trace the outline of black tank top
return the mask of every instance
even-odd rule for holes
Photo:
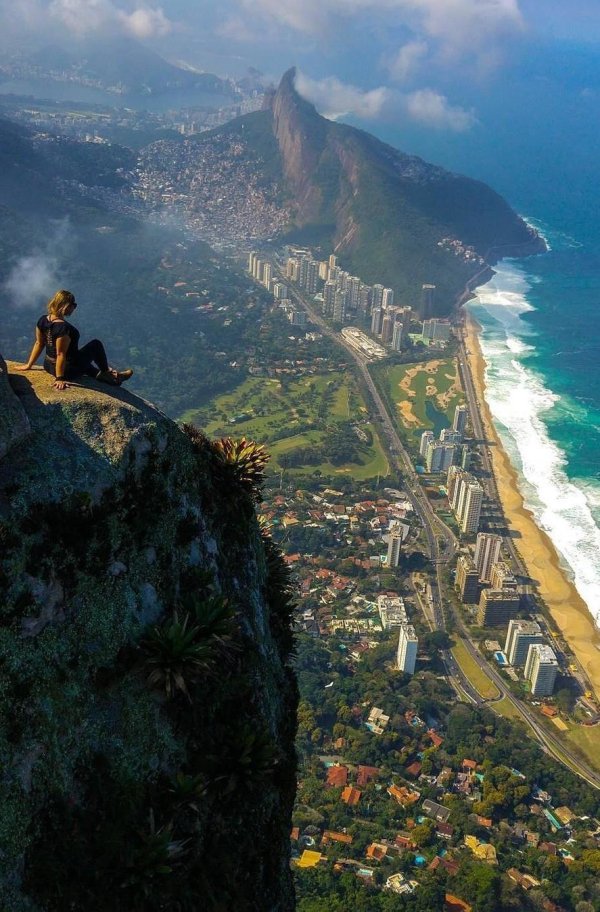
[[[46,348],[46,356],[54,360],[56,359],[56,341],[59,337],[66,336],[70,337],[70,343],[66,355],[67,361],[71,361],[77,356],[80,335],[79,331],[71,324],[63,320],[57,320],[51,321],[47,315],[43,315],[37,322],[37,326],[40,330],[42,334]]]

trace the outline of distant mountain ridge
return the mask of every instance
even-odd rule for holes
[[[244,238],[304,243],[323,255],[336,252],[342,265],[368,283],[380,282],[393,288],[400,303],[418,305],[423,283],[436,284],[436,308],[439,313],[449,312],[468,281],[480,273],[483,277],[501,256],[520,256],[544,251],[544,242],[496,192],[481,182],[457,175],[397,150],[364,131],[323,118],[295,89],[295,69],[285,73],[277,90],[266,95],[263,110],[236,119],[212,131],[184,139],[184,148],[171,141],[144,149],[144,164],[156,185],[169,182],[188,197],[191,211],[194,206],[194,186],[219,198],[229,218],[207,224],[208,240],[222,229],[230,242],[239,242],[244,237],[229,228],[241,222],[240,186],[252,186],[252,194],[260,193],[262,210],[271,214],[261,222],[258,207],[255,231]],[[206,168],[207,156],[218,153],[219,167]]]
[[[109,40],[96,35],[93,40],[81,40],[71,43],[68,47],[46,46],[27,55],[20,63],[24,77],[36,74],[40,77],[89,85],[97,85],[116,94],[139,93],[154,94],[173,89],[196,89],[205,93],[234,97],[236,93],[232,82],[210,73],[202,73],[172,64],[153,51],[134,39],[123,36],[111,36]],[[20,67],[14,61],[12,67]]]
[[[278,89],[268,100],[273,116],[273,130],[279,147],[286,188],[291,198],[294,226],[308,239],[313,228],[318,235],[326,225],[331,232],[331,249],[338,253],[344,265],[365,279],[391,285],[408,304],[417,302],[422,284],[431,281],[439,287],[441,308],[446,310],[465,283],[482,265],[462,259],[449,245],[439,246],[446,237],[471,247],[491,265],[502,255],[518,256],[545,250],[544,242],[497,193],[483,183],[450,172],[392,148],[366,132],[319,117],[313,105],[302,98],[294,87],[295,73],[293,69],[284,74]]]

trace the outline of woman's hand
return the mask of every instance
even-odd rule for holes
[[[65,390],[69,388],[69,384],[64,380],[55,380],[54,384],[54,388],[61,391]]]
[[[31,369],[32,365],[26,364],[18,364],[20,365],[15,365],[15,369],[19,371],[27,371]]]

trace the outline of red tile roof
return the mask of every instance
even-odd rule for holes
[[[347,786],[341,793],[341,800],[345,802],[349,806],[356,806],[359,802],[362,792],[358,789],[351,786]]]
[[[327,773],[327,785],[334,787],[342,787],[346,786],[348,778],[348,768],[345,766],[340,765],[329,767]]]

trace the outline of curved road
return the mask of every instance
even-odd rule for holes
[[[459,545],[453,533],[434,512],[428,499],[421,486],[409,455],[399,437],[385,403],[380,395],[368,370],[368,362],[335,331],[330,328],[324,320],[297,289],[288,285],[288,291],[305,310],[314,324],[352,357],[371,396],[380,420],[388,444],[390,459],[407,480],[406,490],[412,505],[422,524],[428,539],[430,558],[436,569],[436,584],[434,592],[433,621],[436,629],[444,629],[443,586],[440,567],[452,559]],[[454,620],[473,659],[496,685],[502,697],[508,700],[531,729],[546,751],[594,787],[600,789],[600,774],[571,751],[560,737],[546,730],[529,707],[514,697],[501,676],[481,655],[470,639],[467,631],[458,613],[453,611]],[[476,438],[482,441],[481,451],[483,467],[487,475],[484,485],[486,496],[496,503],[500,502],[475,390],[464,346],[464,341],[461,334],[459,365],[468,405],[472,427]],[[482,706],[486,703],[461,670],[450,651],[444,651],[444,659],[449,677],[454,685],[473,705]],[[518,570],[527,578],[527,570],[510,537],[504,537]],[[444,540],[444,548],[441,552],[438,535]]]

